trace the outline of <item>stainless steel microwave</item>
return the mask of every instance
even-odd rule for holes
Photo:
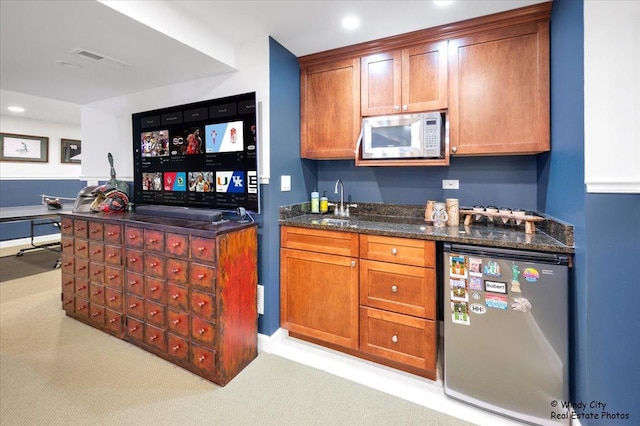
[[[426,112],[428,113],[405,114],[382,116],[367,117],[363,119],[361,142],[363,159],[399,159],[422,158],[444,158],[445,140],[445,114],[441,112]]]

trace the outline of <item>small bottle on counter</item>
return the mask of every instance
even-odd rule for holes
[[[319,206],[320,213],[324,213],[328,212],[328,198],[326,194],[326,191],[323,191],[323,195],[320,199],[320,208]]]
[[[311,194],[311,212],[314,213],[319,213],[319,194],[314,188],[314,190]]]

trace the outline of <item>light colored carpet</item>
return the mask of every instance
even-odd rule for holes
[[[60,306],[60,270],[49,270],[7,281],[0,281],[0,425],[11,425],[246,425],[465,425],[469,423],[301,364],[264,352],[224,388],[220,387],[138,348],[65,316]]]

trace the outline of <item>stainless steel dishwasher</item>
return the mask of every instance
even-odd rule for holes
[[[568,256],[547,253],[451,244],[445,244],[443,252],[444,282],[444,387],[446,395],[503,415],[534,424],[570,424],[561,401],[569,401],[568,356]]]

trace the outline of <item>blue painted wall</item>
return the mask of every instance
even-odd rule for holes
[[[85,186],[85,183],[79,180],[2,180],[0,183],[0,207],[8,207],[34,205],[38,205],[42,203],[41,194],[52,195],[62,197],[75,198],[80,190]],[[0,241],[30,237],[30,226],[29,222],[10,223],[0,224]],[[59,229],[52,226],[39,226],[34,229],[36,236],[55,234],[59,233]]]

